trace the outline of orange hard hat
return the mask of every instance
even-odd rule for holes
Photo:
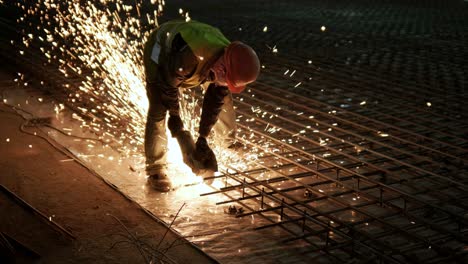
[[[224,59],[226,68],[226,81],[228,85],[229,90],[233,93],[238,93],[242,92],[245,88],[247,84],[254,82],[257,78],[259,74],[260,70],[260,64],[259,59],[257,55],[253,49],[249,46],[239,41],[236,41],[231,43],[226,47],[224,55]]]

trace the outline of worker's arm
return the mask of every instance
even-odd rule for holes
[[[202,113],[199,128],[199,133],[200,137],[206,138],[209,134],[212,128],[217,121],[220,112],[224,103],[224,98],[230,93],[227,87],[219,86],[214,85],[216,84],[210,84],[206,92],[204,97],[202,109]]]
[[[192,76],[196,69],[198,64],[198,60],[184,40],[178,34],[174,40],[170,51],[162,64],[163,70],[163,75],[162,77],[167,85],[163,87],[162,93],[164,105],[168,108],[170,115],[179,115],[179,109],[178,90],[180,86],[184,81]]]
[[[154,92],[158,92],[161,96],[161,102],[166,109],[172,113],[177,113],[177,115],[179,111],[178,96],[178,88],[170,85],[162,72],[164,70],[159,67],[160,69],[152,81],[152,82],[156,88]]]
[[[168,122],[168,127],[170,130],[173,137],[176,137],[183,129],[183,123],[179,115],[179,88],[184,81],[192,76],[195,71],[198,64],[198,61],[190,48],[182,38],[179,35],[174,38],[170,53],[165,59],[162,77],[167,85],[163,87],[162,94],[162,100],[169,111],[170,116]]]
[[[206,138],[209,134],[212,128],[217,121],[220,112],[224,103],[224,98],[230,93],[227,87],[217,86],[213,83],[209,85],[209,86],[205,94],[203,102],[201,119],[199,129],[199,137],[196,143],[196,146],[194,154],[194,159],[200,162],[205,170],[216,171],[218,170],[216,156],[208,145]]]

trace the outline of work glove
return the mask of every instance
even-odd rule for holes
[[[188,131],[180,131],[177,135],[177,140],[179,144],[182,154],[184,163],[190,167],[192,169],[193,173],[198,174],[200,165],[195,161],[193,157],[193,153],[195,152],[195,143],[192,137]]]
[[[170,115],[168,122],[168,127],[171,133],[172,137],[177,137],[183,130],[183,123],[179,115]]]
[[[202,167],[201,169],[215,172],[218,171],[218,167],[216,157],[212,150],[211,149],[208,145],[206,138],[202,137],[199,137],[196,143],[195,149],[194,158],[201,166]]]

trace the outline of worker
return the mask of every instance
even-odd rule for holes
[[[199,125],[198,138],[194,147],[193,157],[201,164],[210,163],[216,158],[208,144],[207,139],[212,129],[225,139],[226,146],[234,142],[236,129],[235,116],[232,99],[232,93],[240,93],[245,89],[246,85],[255,81],[260,73],[260,63],[256,53],[251,47],[239,41],[230,42],[218,29],[209,25],[195,21],[184,21],[174,20],[162,24],[150,34],[144,48],[144,62],[146,78],[146,86],[149,103],[149,107],[145,131],[145,143],[146,169],[149,185],[156,190],[165,192],[173,189],[167,173],[167,163],[166,156],[167,148],[166,125],[166,114],[170,113],[167,124],[172,137],[181,138],[187,134],[179,114],[179,89],[191,88],[203,85],[206,89],[203,100],[201,119]],[[179,142],[182,150],[190,143]],[[193,168],[193,164],[187,164]]]

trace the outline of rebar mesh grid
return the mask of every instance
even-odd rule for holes
[[[230,198],[217,204],[238,203],[247,209],[237,217],[260,215],[272,223],[256,228],[260,229],[279,227],[292,234],[283,242],[292,243],[297,240],[305,240],[311,245],[311,249],[328,255],[335,260],[345,261],[353,258],[390,263],[403,263],[410,262],[433,263],[448,261],[459,261],[466,258],[467,191],[466,180],[466,149],[439,139],[425,136],[412,131],[369,118],[363,115],[336,107],[263,83],[257,83],[247,92],[235,99],[242,132],[241,141],[246,145],[245,149],[255,148],[263,151],[261,157],[249,171],[238,171],[233,168],[217,178],[224,178],[226,186],[218,191],[205,194],[226,193]],[[445,151],[449,146],[452,153]]]

